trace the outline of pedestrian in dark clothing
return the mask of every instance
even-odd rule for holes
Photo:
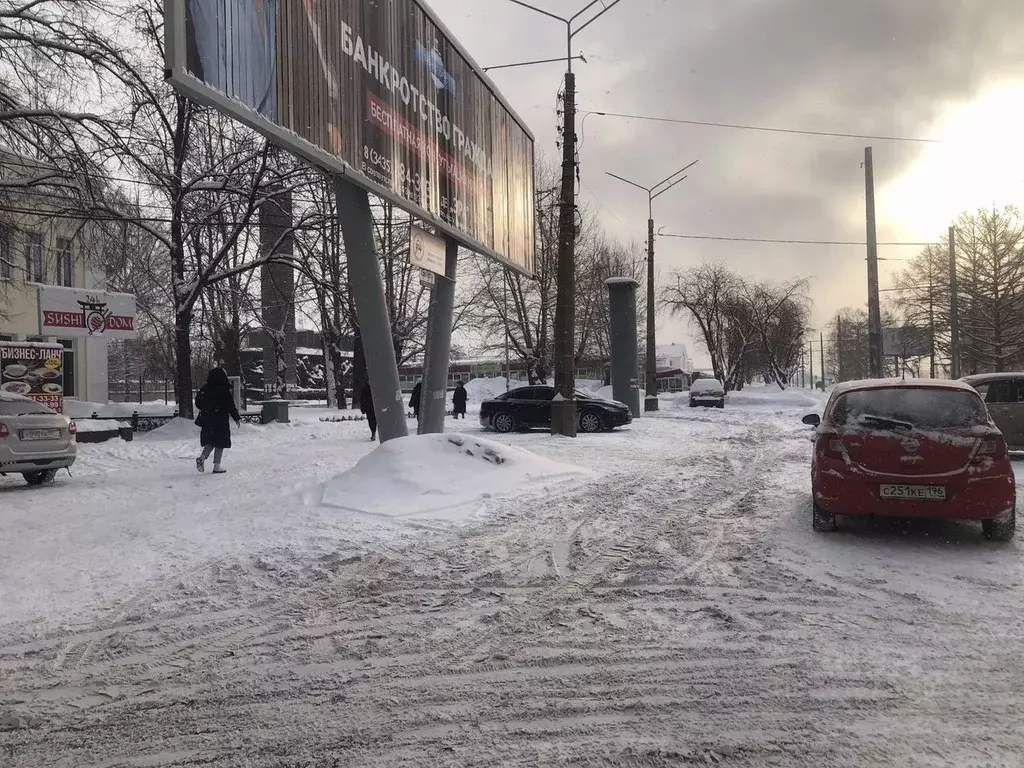
[[[367,381],[362,388],[360,394],[359,403],[361,412],[366,416],[369,427],[371,431],[371,441],[376,440],[377,422],[370,384]]]
[[[462,381],[456,385],[453,395],[453,415],[455,419],[461,418],[465,419],[468,399],[468,393]]]
[[[418,382],[414,387],[411,394],[410,402],[410,406],[417,421],[419,417],[422,386],[422,382]]]
[[[199,412],[195,422],[201,429],[200,441],[203,451],[195,461],[198,472],[205,472],[205,461],[213,452],[214,460],[213,474],[221,474],[225,472],[221,464],[223,451],[232,447],[231,438],[230,419],[234,420],[236,425],[240,425],[240,417],[235,404],[231,384],[225,371],[218,367],[209,372],[207,382],[196,395],[195,404]]]

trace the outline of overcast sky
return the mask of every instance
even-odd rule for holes
[[[864,241],[863,149],[874,146],[879,241],[937,240],[959,210],[1024,199],[1024,152],[1017,146],[1024,117],[1024,59],[1019,52],[1024,26],[1020,0],[623,0],[573,42],[589,63],[577,63],[579,109],[819,131],[942,139],[940,145],[804,136],[582,116],[582,203],[597,208],[605,230],[625,242],[644,243],[647,211],[645,194],[605,176],[607,170],[649,186],[696,158],[687,180],[655,202],[655,221],[666,232],[696,235]],[[840,307],[866,303],[865,248],[691,241],[660,237],[655,244],[661,277],[706,259],[721,260],[747,275],[781,279],[811,277],[818,326]],[[482,66],[564,55],[564,26],[502,0],[430,0],[434,10]],[[555,159],[556,92],[565,67],[553,64],[493,72],[494,81],[536,134],[538,152]],[[661,317],[658,342],[685,341],[698,362],[704,360],[683,320]],[[586,4],[584,0],[535,0],[534,5],[568,16]],[[881,256],[908,257],[918,248],[880,248]],[[900,263],[891,260],[881,265],[883,288]]]

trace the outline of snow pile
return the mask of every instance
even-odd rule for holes
[[[138,437],[141,439],[155,441],[198,440],[200,428],[191,421],[184,418],[175,418],[159,428],[143,433]]]
[[[594,472],[537,456],[527,451],[488,440],[459,434],[433,434],[396,439],[382,445],[359,461],[353,468],[322,485],[321,498],[306,497],[313,504],[394,519],[426,518],[434,522],[453,524],[464,523],[478,512],[484,498],[518,491],[537,492],[557,484],[596,478]]]
[[[612,386],[605,386],[589,393],[594,396],[606,400],[615,402],[614,392]],[[641,402],[645,397],[645,390],[640,388],[639,395]]]
[[[79,419],[74,419],[77,430],[80,433],[103,432],[116,431],[121,427],[131,426],[128,422],[124,422],[109,420]]]
[[[140,416],[172,416],[175,410],[175,404],[158,401],[143,403],[112,403],[104,404],[80,400],[73,398],[64,398],[64,413],[73,419],[86,418],[95,414],[102,417],[129,417],[137,412]]]
[[[478,378],[470,381],[465,384],[469,399],[472,402],[479,403],[485,400],[491,399],[507,392],[506,377],[497,377],[495,378]],[[512,386],[518,386],[514,382]]]
[[[777,383],[763,386],[750,385],[741,390],[728,392],[726,402],[729,406],[788,408],[798,408],[802,407],[815,408],[821,405],[823,397],[822,393],[802,388],[791,388],[783,389]]]

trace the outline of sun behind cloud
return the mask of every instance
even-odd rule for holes
[[[879,225],[903,238],[918,241],[937,240],[959,213],[985,207],[1024,203],[1024,81],[1004,82],[992,85],[971,102],[950,106],[926,135],[942,142],[926,146],[916,163],[896,180],[879,190],[878,209]]]

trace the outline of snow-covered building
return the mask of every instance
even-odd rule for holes
[[[684,345],[680,343],[674,343],[669,345],[661,345],[656,348],[657,356],[657,366],[658,370],[679,370],[684,372],[688,372],[692,371],[692,362]]]
[[[64,347],[63,396],[104,403],[108,400],[108,334],[94,328],[90,334],[69,320],[66,335],[42,334],[40,302],[48,287],[57,286],[84,290],[89,300],[103,302],[107,296],[105,274],[92,256],[102,251],[100,236],[81,213],[75,213],[71,199],[59,186],[49,186],[45,180],[56,176],[55,170],[34,160],[0,149],[0,178],[8,182],[0,203],[0,342],[56,342]],[[62,318],[74,313],[61,313]]]

